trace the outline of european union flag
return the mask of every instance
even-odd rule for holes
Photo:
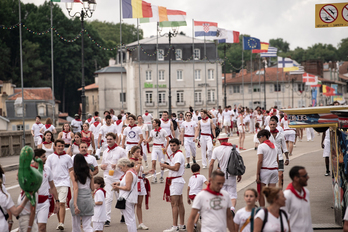
[[[256,38],[252,37],[243,37],[243,50],[250,50],[257,49],[261,49],[260,42],[260,40]]]

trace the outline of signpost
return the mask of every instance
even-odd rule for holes
[[[345,3],[340,3],[320,4],[316,4],[315,7],[315,27],[318,28],[342,27],[347,27],[348,25],[348,4],[347,2]]]

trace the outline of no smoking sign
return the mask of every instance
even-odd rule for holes
[[[325,23],[332,23],[336,20],[338,16],[338,12],[337,8],[334,5],[328,4],[324,6],[323,6],[320,11],[320,16],[319,16],[321,20]]]
[[[342,10],[342,18],[346,21],[348,22],[348,4],[344,6]]]
[[[342,27],[347,27],[348,25],[348,2],[344,2],[342,3],[318,4],[315,5],[315,27],[318,28]]]

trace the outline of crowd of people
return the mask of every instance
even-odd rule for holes
[[[13,221],[11,217],[19,215],[19,231],[46,231],[47,218],[55,212],[58,220],[57,230],[64,230],[66,207],[70,208],[72,219],[72,231],[102,231],[111,224],[111,209],[115,203],[121,214],[121,223],[125,223],[129,232],[149,229],[143,221],[142,208],[145,197],[145,206],[148,210],[150,191],[150,183],[157,184],[156,164],[160,164],[159,183],[165,183],[163,199],[171,203],[173,222],[171,227],[163,232],[182,231],[197,231],[197,223],[201,221],[201,231],[241,231],[312,231],[311,217],[307,181],[309,177],[304,167],[295,166],[290,169],[291,182],[283,192],[283,178],[284,166],[289,165],[289,160],[297,141],[302,141],[303,130],[290,128],[287,116],[275,107],[265,111],[258,106],[255,110],[240,106],[197,111],[191,109],[178,115],[164,111],[160,118],[155,118],[147,111],[142,115],[137,116],[122,111],[116,117],[113,110],[105,111],[103,120],[96,111],[94,116],[90,115],[84,123],[77,113],[72,123],[64,123],[61,132],[56,136],[57,131],[49,117],[43,126],[40,115],[36,117],[36,123],[31,127],[35,145],[35,158],[41,158],[44,164],[43,182],[38,192],[36,207],[32,207],[23,193],[19,196],[18,204],[16,208],[5,186],[5,176],[0,177],[0,225],[1,231],[10,231]],[[246,133],[255,134],[253,140],[257,154],[257,162],[256,175],[257,189],[247,189],[244,194],[246,206],[236,212],[237,196],[237,183],[243,179],[241,175],[231,175],[226,171],[233,146],[228,139],[235,134],[239,137],[237,151],[245,150],[244,144]],[[323,156],[328,157],[330,150],[329,133],[325,132],[322,138]],[[200,174],[201,167],[197,162],[197,148],[201,148],[202,169],[208,169],[208,177]],[[184,198],[193,206],[186,226],[185,216]],[[184,193],[185,181],[183,177],[185,169],[191,169],[192,175],[189,180],[186,194]],[[312,141],[315,134],[307,131],[308,141]],[[328,168],[324,174],[329,176],[328,158],[324,158]],[[38,164],[33,161],[32,168],[38,168]],[[168,175],[165,180],[164,169],[168,169]],[[262,209],[255,207],[258,200]],[[146,158],[149,153],[152,162]],[[265,208],[265,198],[269,205]],[[151,180],[145,177],[152,174]],[[185,148],[184,153],[179,147]],[[97,175],[101,170],[103,175]],[[97,160],[101,160],[99,166]]]

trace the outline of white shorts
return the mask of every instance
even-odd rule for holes
[[[51,201],[47,200],[43,203],[37,204],[36,213],[36,219],[37,223],[42,223],[47,224],[49,212],[50,202]]]
[[[275,170],[261,169],[260,174],[261,183],[268,185],[269,184],[274,184],[278,183],[278,170]]]
[[[171,182],[173,183],[170,186],[170,196],[178,195],[182,195],[184,186],[186,184],[182,183],[178,183],[174,182],[175,183]]]
[[[40,144],[42,143],[42,138],[39,136],[35,136],[34,139],[34,143],[36,147]]]
[[[241,133],[245,133],[245,126],[240,125],[239,127],[238,125],[238,132]]]
[[[295,142],[295,134],[286,134],[284,135],[285,141]]]
[[[26,215],[24,215],[20,216],[18,220],[19,224],[19,226],[18,231],[21,232],[27,232],[27,231],[29,224],[30,214]],[[38,227],[35,221],[34,220],[31,231],[38,231]]]
[[[58,195],[58,200],[59,198],[60,203],[66,203],[66,199],[68,194],[68,187],[64,186],[58,186],[56,187]]]
[[[223,185],[222,189],[228,192],[230,199],[237,199],[237,192],[236,185]]]
[[[220,119],[222,118],[218,119],[218,123],[222,124],[222,119]]]
[[[260,143],[257,137],[257,132],[254,136],[254,143]]]
[[[330,141],[324,140],[324,146],[323,155],[324,159],[326,157],[330,157]]]
[[[231,126],[231,121],[225,121],[224,119],[223,126]]]
[[[146,189],[145,186],[144,182],[141,178],[140,181],[138,178],[137,191],[138,189],[138,185],[140,182],[140,191],[141,189],[140,193],[138,190],[138,196],[143,196],[147,195]]]
[[[103,231],[104,226],[104,222],[93,222],[93,231]]]
[[[162,148],[153,147],[151,155],[151,160],[159,160],[159,162],[163,162],[165,161],[165,157],[163,153]]]

